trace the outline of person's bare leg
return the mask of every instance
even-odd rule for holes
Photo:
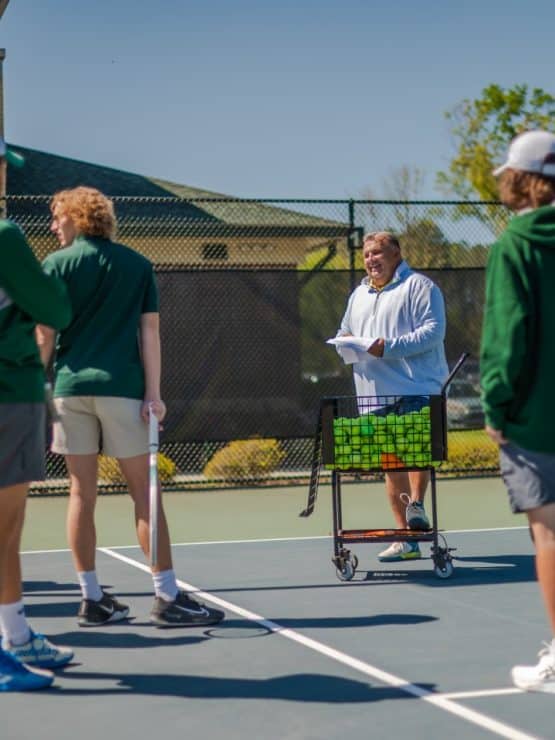
[[[134,503],[137,538],[145,556],[150,560],[149,523],[150,519],[149,492],[149,478],[148,455],[141,455],[130,458],[118,458],[118,462],[127,483],[129,491]],[[159,490],[159,517],[157,565],[152,572],[159,572],[172,569],[171,547],[168,526]]]
[[[555,638],[555,504],[550,504],[527,512],[528,518],[533,532],[536,552],[536,566],[537,576],[554,638]]]
[[[97,497],[97,479],[98,459],[96,454],[88,455],[66,455],[66,464],[70,481],[70,494],[67,515],[67,535],[72,554],[75,567],[78,572],[95,571],[96,539],[96,530],[94,517]]]
[[[430,479],[430,470],[412,470],[408,473],[410,484],[410,497],[412,501],[423,503],[425,495]]]
[[[28,484],[26,483],[0,489],[0,604],[10,604],[20,601],[22,597],[20,550],[20,544],[25,512],[25,506],[28,489]]]
[[[397,528],[406,529],[406,505],[401,499],[401,493],[409,493],[410,489],[409,477],[409,473],[402,471],[398,472],[385,473],[385,481],[386,489]]]

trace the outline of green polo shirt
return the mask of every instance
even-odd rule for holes
[[[130,248],[107,239],[78,236],[70,247],[58,251],[48,256],[44,263],[45,270],[61,278],[67,287],[73,311],[73,321],[58,334],[56,347],[54,396],[58,397],[82,395],[89,396],[114,396],[140,399],[144,398],[144,372],[139,349],[139,327],[142,313],[158,313],[158,295],[152,265],[147,259]]]
[[[70,305],[63,282],[45,274],[19,228],[8,220],[0,220],[0,403],[35,403],[44,401],[44,372],[35,340],[35,324],[40,323],[56,328],[66,326],[70,319]]]

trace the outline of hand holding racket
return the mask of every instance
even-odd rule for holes
[[[161,400],[152,400],[147,398],[143,401],[141,409],[141,416],[145,423],[149,423],[151,415],[151,410],[160,423],[162,422],[166,415],[166,408],[165,403]]]

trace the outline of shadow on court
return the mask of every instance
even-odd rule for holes
[[[513,583],[532,582],[536,580],[534,555],[510,554],[504,555],[478,556],[453,556],[454,574],[448,579],[440,579],[434,573],[431,567],[427,569],[370,570],[366,572],[362,569],[357,577],[363,580],[354,580],[341,585],[357,585],[406,583],[410,582],[434,588],[444,588],[472,586],[484,586],[504,583]]]
[[[53,602],[30,603],[25,601],[25,611],[27,616],[35,618],[60,618],[65,617],[76,618],[82,597],[78,585],[62,584],[49,581],[33,581],[23,583],[23,596],[32,596],[53,597]],[[153,592],[142,592],[132,593],[124,590],[118,592],[117,596],[125,600],[131,597],[145,597],[154,598]],[[68,591],[74,591],[74,601],[57,601],[59,595],[66,596]],[[126,621],[106,625],[110,628],[123,624],[128,624],[136,619],[133,615]],[[113,589],[112,585],[102,585],[103,590]]]
[[[107,673],[76,673],[64,672],[64,679],[85,680],[97,680],[104,683],[117,681],[117,686],[79,689],[66,686],[58,692],[61,697],[91,695],[98,696],[132,694],[202,699],[270,699],[300,702],[314,702],[330,704],[349,703],[365,703],[395,699],[411,699],[418,698],[396,687],[372,687],[367,683],[345,678],[321,674],[292,674],[269,679],[249,679],[229,677],[214,677],[187,675],[149,674],[127,674],[123,676]],[[420,684],[424,690],[433,691],[434,685]]]
[[[437,577],[434,572],[431,557],[411,562],[408,569],[406,563],[396,563],[376,569],[365,569],[363,561],[351,581],[331,580],[334,576],[334,568],[330,566],[330,583],[307,584],[222,588],[214,587],[209,590],[215,594],[282,591],[286,592],[314,590],[342,589],[375,585],[413,583],[429,587],[458,587],[536,581],[534,555],[512,554],[503,555],[465,556],[453,556],[454,573],[451,578],[443,580]]]
[[[195,635],[195,636],[181,634],[177,635],[174,630],[172,637],[162,637],[157,629],[152,637],[120,630],[112,631],[105,631],[105,626],[100,631],[92,628],[56,634],[56,642],[73,647],[96,648],[120,648],[124,649],[165,647],[178,646],[188,646],[207,641],[208,637]],[[126,626],[129,628],[129,622]]]
[[[25,600],[25,612],[28,617],[33,618],[77,618],[80,602],[80,596],[76,596],[75,601],[67,601],[61,602],[57,601],[50,603],[30,603]]]
[[[437,617],[427,615],[407,614],[379,614],[375,615],[352,617],[324,617],[320,618],[308,617],[297,618],[277,617],[266,617],[270,621],[274,621],[284,628],[321,628],[340,629],[374,627],[388,625],[399,625],[406,626],[436,621]],[[226,620],[221,624],[233,629],[246,624],[237,620]],[[223,625],[220,631],[224,631]]]
[[[23,592],[30,594],[38,594],[42,592],[49,593],[61,591],[65,592],[69,591],[73,591],[79,594],[80,592],[78,583],[60,583],[48,580],[43,581],[35,580],[31,581],[23,580]]]

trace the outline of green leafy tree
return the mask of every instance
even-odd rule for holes
[[[423,218],[417,221],[410,222],[404,232],[398,233],[404,257],[413,268],[438,268],[448,266],[450,262],[449,250],[450,246],[442,231],[436,223],[430,218]]]
[[[506,89],[497,84],[491,84],[482,90],[481,95],[475,100],[465,99],[445,114],[449,122],[456,152],[448,169],[437,174],[437,187],[446,195],[455,195],[465,200],[494,201],[498,199],[496,181],[492,173],[493,169],[504,160],[510,141],[517,135],[527,130],[540,128],[555,131],[555,98],[546,91],[523,84]],[[507,215],[497,206],[479,209],[468,206],[460,210],[459,216],[471,215],[488,224],[495,235],[505,227]]]
[[[383,179],[379,194],[370,186],[364,190],[363,197],[368,203],[365,215],[371,219],[373,223],[381,225],[375,230],[392,230],[396,232],[405,232],[420,216],[419,208],[411,202],[420,200],[426,177],[425,171],[415,166],[403,165],[390,171],[389,175]],[[380,200],[392,201],[386,205],[372,202]],[[386,215],[388,224],[384,220],[384,215]]]

